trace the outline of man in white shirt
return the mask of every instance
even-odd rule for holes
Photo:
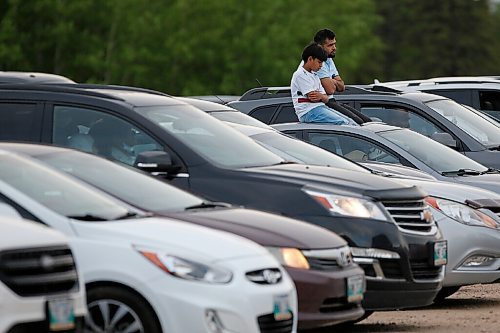
[[[302,55],[303,65],[298,68],[293,74],[291,82],[291,88],[292,98],[296,114],[301,122],[326,122],[340,125],[352,123],[350,120],[329,108],[325,104],[330,100],[324,89],[316,72],[321,69],[323,62],[327,60],[327,54],[323,48],[316,43],[310,43],[303,51]]]

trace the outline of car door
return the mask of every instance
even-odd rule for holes
[[[41,140],[43,112],[43,103],[36,101],[24,101],[6,101],[0,103],[0,140],[19,141],[40,142]]]
[[[50,104],[52,115],[52,123],[50,137],[50,141],[54,144],[87,152],[130,166],[134,166],[135,160],[140,153],[148,151],[166,151],[175,156],[171,151],[163,145],[138,124],[132,120],[124,118],[107,110],[97,108],[92,106],[72,105],[65,103]],[[188,187],[187,171],[184,166],[182,171],[172,180],[173,183]]]

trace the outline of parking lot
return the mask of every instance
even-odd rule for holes
[[[316,330],[315,333],[338,332],[354,332],[359,333],[364,332],[421,333],[419,332],[434,333],[477,332],[486,333],[499,332],[500,315],[500,284],[492,284],[490,285],[478,285],[463,287],[455,294],[447,299],[441,304],[413,310],[378,312],[351,328],[341,328],[334,330]]]

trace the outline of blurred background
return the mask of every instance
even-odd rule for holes
[[[298,65],[303,48],[320,28],[330,28],[337,33],[337,54],[335,62],[345,82],[351,84],[372,83],[375,77],[381,81],[464,75],[500,75],[500,2],[495,0],[332,0],[325,1],[307,0],[88,0],[0,0],[0,70],[49,72],[66,76],[78,82],[132,85],[160,90],[175,95],[239,94],[260,84],[267,86],[286,86]]]

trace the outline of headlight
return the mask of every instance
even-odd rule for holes
[[[223,268],[211,266],[186,259],[150,250],[140,249],[135,249],[147,259],[155,265],[167,273],[176,277],[184,279],[209,283],[220,284],[230,283],[233,274],[229,271]]]
[[[447,216],[459,222],[467,225],[480,226],[487,227],[495,229],[499,228],[500,226],[493,218],[485,214],[478,210],[457,202],[447,200],[433,197],[428,197],[426,200],[429,205],[436,209],[440,211]]]
[[[301,251],[295,248],[286,248],[266,247],[269,251],[278,261],[281,265],[290,267],[294,268],[305,269],[309,269],[310,266],[307,260]]]
[[[388,217],[376,203],[372,201],[358,198],[335,195],[336,194],[329,194],[308,190],[303,190],[321,204],[324,207],[331,212],[342,215],[359,217],[364,218],[370,218],[388,221]]]

